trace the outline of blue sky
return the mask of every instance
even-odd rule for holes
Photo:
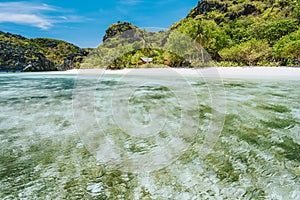
[[[154,27],[157,28],[167,28],[175,22],[183,18],[187,15],[191,8],[197,4],[198,0],[183,1],[181,0],[118,0],[114,1],[90,0],[43,0],[21,1],[12,1],[0,0],[0,31],[9,32],[22,35],[31,38],[40,37],[53,38],[65,40],[81,47],[95,47],[99,45],[106,30],[109,25],[118,21],[128,21],[139,27],[146,28]]]

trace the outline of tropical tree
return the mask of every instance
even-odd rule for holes
[[[247,65],[251,66],[258,62],[262,61],[268,58],[271,54],[271,49],[266,41],[265,41],[253,39],[252,40],[239,44],[230,48],[226,48],[221,51],[220,54],[225,60],[230,61],[246,63]]]
[[[297,58],[299,62],[300,60],[300,28],[299,30],[292,33],[283,37],[275,44],[273,48],[275,57],[281,59],[290,59]]]

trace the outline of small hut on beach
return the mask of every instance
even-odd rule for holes
[[[153,58],[150,58],[142,57],[140,58],[142,62],[142,64],[153,64]]]

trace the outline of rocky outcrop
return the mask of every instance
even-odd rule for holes
[[[236,13],[238,12],[231,12],[229,15],[230,20],[233,20],[243,15],[246,16],[250,15],[254,13],[258,12],[258,11],[255,6],[254,6],[250,4],[246,4],[245,6],[244,4],[244,8],[243,11]]]
[[[0,31],[0,70],[21,71],[46,71],[63,70],[72,69],[76,67],[79,67],[84,58],[88,55],[88,51],[80,48],[72,44],[62,41],[58,40],[41,38],[35,39],[28,39],[22,36],[9,33],[5,33]]]
[[[88,56],[89,52],[85,50],[82,50],[76,54],[71,54],[64,60],[63,64],[57,67],[57,69],[61,71],[68,70],[81,67],[80,66],[80,63],[82,63],[84,58],[87,56]]]
[[[244,15],[248,15],[252,14],[257,11],[256,7],[250,4],[246,4],[245,6],[244,4],[244,10],[239,14]]]
[[[135,26],[128,22],[117,22],[117,23],[112,25],[107,29],[105,34],[103,38],[103,42],[108,39],[111,38],[116,35],[124,32],[130,30],[136,29],[139,28]]]
[[[199,15],[204,14],[204,15],[212,11],[217,10],[218,12],[227,13],[227,15],[225,16],[229,17],[230,20],[233,20],[241,16],[247,16],[255,13],[259,13],[255,6],[254,6],[250,4],[245,4],[243,10],[239,12],[228,12],[228,5],[214,2],[206,1],[199,1],[197,6],[191,10],[187,17],[191,17],[194,18]],[[239,4],[235,1],[232,2],[233,5],[237,4]]]
[[[39,54],[38,53],[37,58],[34,62],[32,62],[24,68],[23,69],[22,71],[57,71],[57,68],[54,63],[50,61],[41,54]]]
[[[212,11],[213,10],[217,10],[221,12],[227,12],[228,10],[228,8],[226,4],[221,4],[213,2],[205,1],[199,1],[197,6],[189,13],[188,17],[190,17],[194,18],[198,15],[203,14],[205,14]]]
[[[14,43],[9,40],[0,40],[0,70],[22,70],[26,68],[27,68],[27,71],[51,71],[56,70],[54,63],[49,60],[41,53],[39,51],[37,47],[32,45],[25,44],[20,44]]]

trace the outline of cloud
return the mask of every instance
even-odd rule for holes
[[[0,7],[1,11],[5,11],[3,12],[10,11],[14,11],[19,13],[20,12],[26,13],[36,11],[57,11],[58,9],[54,7],[47,4],[43,4],[37,5],[39,4],[34,4],[27,2],[6,2],[4,3],[0,3]]]
[[[25,2],[21,1],[22,2],[8,2],[0,3],[0,23],[11,23],[27,25],[39,28],[45,30],[50,28],[57,23],[71,22],[75,22],[80,21],[81,18],[73,15],[69,16],[62,16],[63,9],[46,4],[37,4]]]
[[[0,13],[0,23],[3,22],[9,22],[18,24],[22,24],[34,26],[44,30],[48,29],[52,26],[53,26],[52,22],[48,20],[33,14],[22,14],[4,13]]]

